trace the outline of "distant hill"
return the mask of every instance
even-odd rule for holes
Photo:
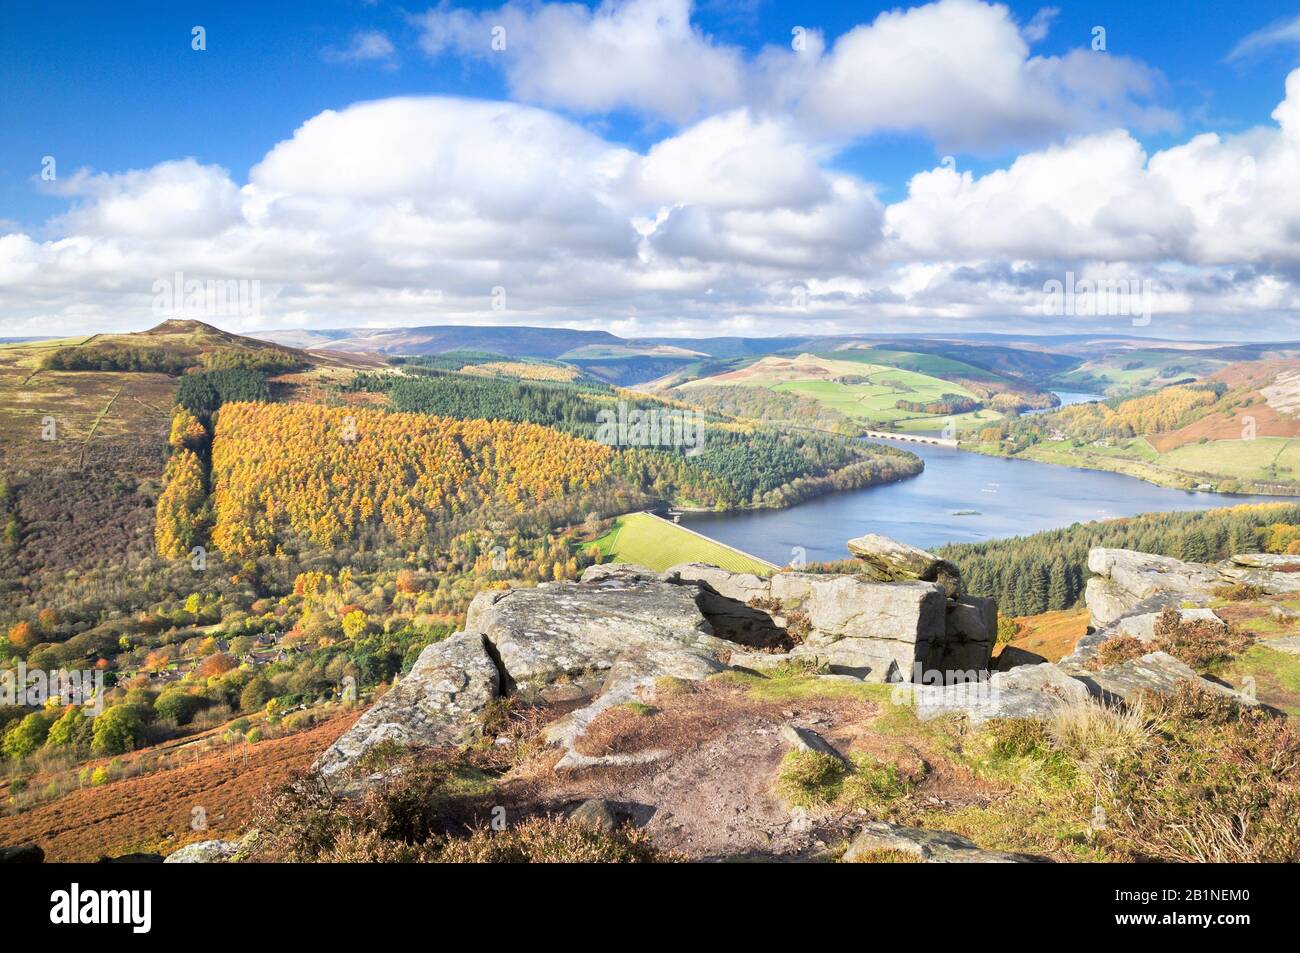
[[[270,373],[313,367],[369,368],[385,363],[379,357],[303,349],[229,332],[198,320],[168,319],[144,331],[118,334],[96,334],[85,338],[43,342],[49,348],[42,363],[50,370],[150,371],[177,374],[194,367],[216,368],[231,366],[255,367]]]
[[[41,363],[44,369],[58,371],[99,371],[154,372],[176,375],[196,366],[254,366],[283,370],[311,364],[309,356],[304,352],[231,333],[200,321],[171,319],[142,332],[118,334],[97,334],[78,340],[48,342]]]
[[[389,355],[420,355],[459,351],[489,352],[509,357],[539,357],[553,359],[576,349],[600,345],[615,346],[626,345],[625,341],[608,332],[530,327],[483,327],[448,325],[438,326],[384,329],[347,329],[320,331],[269,331],[258,334],[260,339],[281,345],[330,351],[371,352]]]

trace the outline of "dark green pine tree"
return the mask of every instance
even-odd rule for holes
[[[1204,531],[1198,528],[1191,530],[1184,538],[1182,560],[1199,563],[1209,563],[1214,557]]]
[[[1023,564],[1019,564],[1017,572],[1011,601],[1012,609],[1012,614],[1019,616],[1033,614],[1032,606],[1034,598],[1033,585],[1030,572],[1026,572]]]
[[[1047,609],[1056,610],[1067,608],[1071,603],[1069,588],[1068,570],[1063,559],[1057,557],[1051,564],[1049,571],[1049,580],[1047,598]]]
[[[1230,555],[1252,552],[1258,549],[1255,530],[1244,520],[1232,524],[1228,537],[1227,547]]]

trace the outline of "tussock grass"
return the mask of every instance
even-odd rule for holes
[[[790,751],[783,758],[775,780],[774,790],[789,806],[815,809],[827,806],[839,797],[846,773],[846,767],[841,760],[824,752],[810,751]]]
[[[913,775],[907,774],[898,764],[882,762],[869,755],[854,754],[847,765],[843,760],[827,753],[812,751],[791,751],[783,757],[773,789],[789,806],[815,809],[833,806],[846,810],[861,810],[875,817],[887,813],[890,805],[907,796],[914,782],[925,773],[923,767]]]
[[[1143,704],[1130,705],[1123,708],[1108,706],[1089,699],[1068,704],[1058,709],[1049,723],[1047,729],[1054,747],[1072,761],[1085,769],[1102,767],[1119,762],[1150,744],[1154,733]]]

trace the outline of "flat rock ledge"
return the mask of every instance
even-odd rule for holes
[[[327,777],[358,763],[371,748],[388,743],[411,747],[458,746],[475,740],[482,710],[497,696],[516,694],[545,701],[586,700],[586,704],[548,727],[547,738],[565,751],[557,767],[562,771],[635,760],[656,760],[658,752],[600,758],[580,754],[577,743],[595,718],[612,707],[652,697],[657,679],[667,676],[696,682],[725,669],[811,663],[831,675],[878,681],[902,682],[925,677],[958,682],[987,671],[996,635],[997,607],[993,600],[961,595],[956,569],[919,550],[876,537],[878,551],[891,553],[899,567],[886,582],[864,562],[864,574],[778,573],[766,578],[703,564],[684,564],[659,572],[623,563],[590,567],[577,582],[546,583],[535,588],[485,590],[470,603],[464,630],[425,649],[408,675],[379,699],[316,763]]]
[[[1050,718],[1063,706],[1092,697],[1110,704],[1132,703],[1143,691],[1169,692],[1186,680],[1249,705],[1251,700],[1206,679],[1162,651],[1094,672],[1090,664],[1102,642],[1119,633],[1151,640],[1157,612],[1168,605],[1201,622],[1218,620],[1207,606],[1216,587],[1233,582],[1233,572],[1125,550],[1095,549],[1088,556],[1093,572],[1086,595],[1094,627],[1057,665],[1007,648],[994,672],[989,666],[998,624],[995,601],[963,594],[957,569],[913,547],[871,535],[853,542],[853,550],[871,569],[861,574],[778,573],[766,578],[701,564],[682,564],[660,573],[624,563],[590,567],[578,582],[547,583],[531,589],[487,590],[472,600],[464,631],[424,649],[408,676],[380,698],[316,763],[327,776],[355,764],[375,745],[388,742],[415,747],[459,746],[477,738],[481,711],[496,697],[517,693],[541,700],[586,702],[547,729],[547,739],[564,750],[556,769],[563,771],[662,758],[661,751],[598,758],[580,753],[578,742],[600,713],[629,702],[652,700],[660,677],[699,681],[726,669],[765,669],[789,663],[811,664],[828,677],[896,683],[899,699],[914,705],[922,719],[960,712],[976,723],[992,718]],[[1233,559],[1231,569],[1263,576],[1270,591],[1284,592],[1300,575]]]
[[[1051,863],[1048,858],[1033,855],[985,850],[966,838],[952,832],[915,828],[884,821],[877,821],[866,824],[854,838],[842,861],[851,863],[870,862],[875,854],[882,852],[908,855],[921,863]]]

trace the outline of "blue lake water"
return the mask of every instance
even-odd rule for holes
[[[1118,474],[995,457],[928,445],[902,445],[925,460],[925,470],[919,476],[892,484],[826,495],[787,509],[725,513],[685,514],[682,525],[780,565],[789,564],[799,547],[809,561],[847,558],[846,540],[872,531],[923,547],[1022,535],[1081,522],[1158,511],[1209,509],[1249,502],[1278,502],[1287,498],[1230,496],[1167,489]]]

